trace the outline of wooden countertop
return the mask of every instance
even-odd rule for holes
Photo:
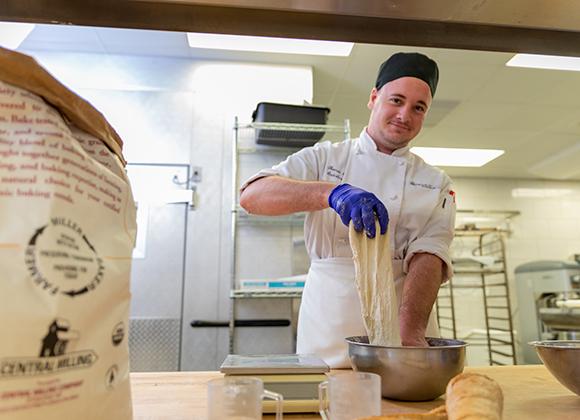
[[[505,399],[504,406],[504,420],[523,420],[536,419],[549,420],[576,419],[580,418],[580,398],[557,382],[543,365],[524,365],[520,366],[468,367],[465,371],[485,374],[497,381],[503,389]],[[218,372],[174,372],[168,373],[131,373],[134,419],[139,420],[167,419],[176,420],[183,419],[206,420],[206,382],[223,375]],[[399,402],[382,399],[382,414],[390,414],[404,412],[424,412],[443,404],[444,400],[440,398],[434,401],[415,403]],[[317,414],[285,414],[284,418],[292,420],[320,418]],[[266,416],[263,418],[274,418],[274,416]]]

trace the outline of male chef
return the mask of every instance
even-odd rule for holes
[[[452,240],[455,216],[455,197],[449,177],[409,151],[409,144],[419,133],[434,96],[438,81],[438,66],[433,60],[420,53],[396,53],[381,65],[367,105],[370,112],[369,122],[358,138],[337,143],[323,142],[295,153],[282,162],[251,177],[242,187],[241,204],[250,214],[280,215],[307,211],[305,222],[305,241],[311,264],[303,294],[299,315],[296,352],[318,354],[333,368],[350,367],[345,337],[366,335],[362,318],[360,303],[355,283],[355,272],[347,227],[351,221],[357,231],[364,231],[370,237],[386,233],[389,226],[393,271],[399,306],[399,325],[389,325],[384,328],[399,328],[403,346],[428,346],[425,337],[440,335],[432,309],[441,283],[450,277],[452,272],[449,249]],[[380,223],[380,232],[375,232],[375,218]]]

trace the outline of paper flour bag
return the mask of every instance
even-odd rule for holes
[[[129,282],[132,250],[136,231],[135,208],[121,153],[121,141],[114,131],[94,108],[61,85],[27,56],[0,48],[0,320],[0,419],[20,420],[128,419],[132,418],[128,357]]]

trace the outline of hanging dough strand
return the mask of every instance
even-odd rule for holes
[[[362,317],[371,344],[387,346],[401,346],[398,318],[398,302],[394,283],[389,238],[389,230],[383,235],[379,234],[380,227],[376,221],[376,229],[377,235],[371,239],[363,232],[356,232],[351,221],[349,228],[349,238],[354,260],[356,273],[356,284],[361,304]]]

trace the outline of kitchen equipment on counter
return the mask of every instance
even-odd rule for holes
[[[308,354],[271,354],[249,355],[229,354],[223,362],[220,368],[220,372],[224,373],[226,377],[243,376],[249,376],[261,379],[265,388],[270,391],[280,393],[283,397],[283,413],[310,412],[318,412],[319,408],[318,397],[318,385],[327,379],[326,373],[330,371],[329,366],[317,356]],[[263,413],[275,413],[275,407],[272,401],[265,401],[263,405]]]
[[[538,315],[544,330],[542,336],[543,339],[571,340],[576,339],[580,336],[580,290],[577,292],[571,292],[548,294],[541,297],[536,303],[538,310]]]
[[[449,380],[463,371],[467,345],[464,341],[439,338],[427,338],[430,347],[380,346],[369,344],[367,336],[354,336],[346,338],[348,345],[351,364],[355,371],[359,371],[377,373],[381,378],[382,396],[386,398],[405,401],[425,401],[435,399],[444,393]]]
[[[325,420],[348,420],[381,415],[381,379],[379,375],[367,372],[348,372],[331,375],[326,381],[319,384],[319,397],[320,415]]]
[[[580,396],[580,340],[548,340],[544,341],[536,341],[528,343],[534,347],[536,351],[546,367],[550,372],[560,383],[573,392]]]
[[[580,264],[574,262],[560,261],[535,261],[515,267],[515,280],[518,299],[519,335],[524,343],[537,340],[566,339],[576,338],[580,333]],[[538,356],[530,346],[522,346],[523,363],[540,363]]]
[[[264,385],[261,379],[252,377],[238,377],[226,376],[226,377],[214,379],[207,383],[208,417],[209,420],[238,420],[242,419],[253,420],[262,420],[262,400],[266,398],[271,399],[276,401],[276,420],[282,420],[282,411],[283,399],[282,395],[264,389]]]

